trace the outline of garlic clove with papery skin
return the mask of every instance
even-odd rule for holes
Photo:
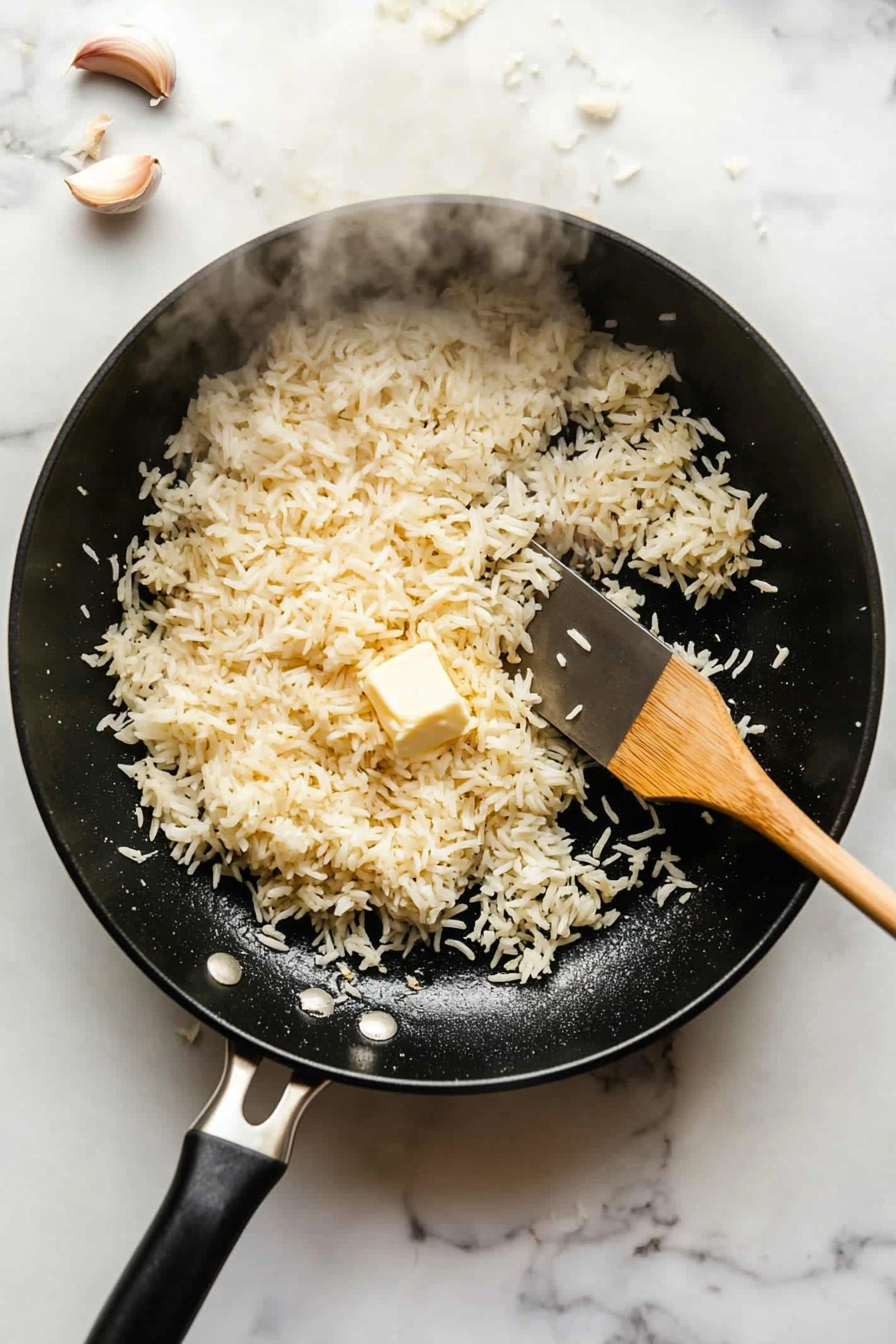
[[[95,163],[65,179],[67,186],[78,201],[100,213],[110,214],[129,213],[140,209],[156,191],[162,176],[161,167],[157,159],[149,155],[117,155]]]
[[[71,63],[76,68],[87,71],[112,75],[132,82],[149,93],[154,104],[169,97],[176,80],[176,67],[174,55],[166,42],[145,29],[129,25],[115,25],[101,31],[81,44]]]

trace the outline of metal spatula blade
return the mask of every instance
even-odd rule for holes
[[[601,764],[607,766],[634,723],[672,655],[663,644],[574,570],[550,555],[562,578],[528,627],[533,649],[521,658],[521,669],[532,671],[534,685],[542,699],[537,711]],[[534,543],[531,548],[546,556],[550,553]],[[589,652],[576,640],[575,633],[591,647]],[[571,718],[579,705],[582,709]]]

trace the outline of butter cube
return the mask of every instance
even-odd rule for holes
[[[471,717],[467,706],[454,687],[432,643],[423,641],[374,667],[363,677],[363,687],[398,757],[405,759],[432,751],[455,740],[470,728]]]

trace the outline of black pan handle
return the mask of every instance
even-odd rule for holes
[[[325,1084],[314,1086],[293,1077],[272,1114],[258,1126],[245,1120],[242,1104],[258,1063],[238,1054],[229,1042],[224,1074],[217,1091],[185,1139],[174,1179],[154,1220],[123,1273],[88,1337],[87,1344],[181,1344],[208,1292],[253,1213],[286,1170],[297,1125],[308,1103]]]
[[[178,1344],[183,1340],[205,1297],[252,1214],[285,1171],[285,1164],[217,1137],[192,1130],[187,1133],[174,1179],[154,1220],[120,1278],[88,1338],[88,1344]]]

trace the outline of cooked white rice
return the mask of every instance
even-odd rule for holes
[[[147,755],[126,770],[179,861],[244,878],[260,925],[310,917],[321,963],[356,954],[363,970],[422,941],[438,946],[446,920],[467,931],[444,944],[472,957],[471,945],[485,952],[483,972],[524,981],[548,971],[557,947],[618,918],[607,904],[643,881],[651,847],[616,846],[629,869],[613,879],[596,855],[578,856],[557,815],[585,791],[581,764],[570,744],[533,714],[537,698],[527,680],[505,664],[527,645],[526,626],[552,583],[551,563],[527,547],[535,537],[600,578],[627,568],[652,583],[676,584],[700,606],[757,567],[752,540],[754,503],[730,486],[725,454],[703,457],[704,438],[721,438],[709,423],[681,410],[662,384],[677,376],[671,354],[615,345],[611,336],[590,332],[582,310],[564,294],[463,285],[448,290],[438,305],[374,303],[362,312],[305,326],[287,321],[242,371],[204,380],[166,454],[167,468],[144,469],[145,534],[128,545],[117,589],[124,613],[97,649],[115,683],[112,699],[128,713],[104,721],[123,742],[143,744]],[[474,716],[471,732],[450,747],[410,764],[397,761],[359,681],[372,660],[423,640],[432,641]],[[666,850],[660,865],[674,882],[682,880]],[[258,939],[276,952],[281,940],[264,931]]]

